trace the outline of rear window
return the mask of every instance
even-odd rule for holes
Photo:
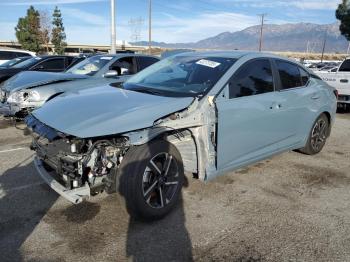
[[[305,85],[302,82],[301,71],[300,71],[298,66],[291,63],[280,60],[276,60],[277,70],[278,70],[281,82],[281,89],[288,89],[303,86]]]
[[[350,59],[346,60],[341,64],[341,65],[339,69],[339,71],[348,72],[350,71]]]
[[[17,57],[15,52],[5,51],[0,51],[0,60],[10,60]]]

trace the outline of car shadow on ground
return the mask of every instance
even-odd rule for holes
[[[32,163],[23,166],[19,165],[5,171],[0,177],[0,258],[1,261],[23,261],[24,259],[21,250],[22,245],[33,231],[50,208],[54,204],[58,197],[56,193],[51,191],[48,186],[43,184],[38,177],[34,175],[35,169]]]

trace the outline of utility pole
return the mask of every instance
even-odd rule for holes
[[[268,15],[264,13],[259,15],[261,18],[261,25],[260,32],[259,47],[259,52],[263,51],[262,50],[263,33],[263,28],[264,26],[265,16]]]
[[[110,53],[113,54],[117,53],[116,52],[116,36],[115,19],[115,0],[111,0],[111,49]]]
[[[325,31],[324,39],[323,44],[322,51],[321,60],[321,64],[323,61],[325,49],[327,38],[327,31]]]
[[[348,56],[350,49],[350,40],[349,42],[347,50],[347,53],[346,53]]]
[[[152,0],[149,0],[149,54],[151,54],[151,50],[152,46],[151,47],[152,37]]]

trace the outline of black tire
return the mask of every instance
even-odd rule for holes
[[[325,114],[321,114],[316,120],[312,126],[307,142],[304,148],[300,149],[299,151],[305,154],[309,155],[313,155],[319,153],[323,148],[326,142],[326,140],[329,134],[329,130],[330,126],[329,121],[326,115]]]
[[[146,144],[130,148],[125,156],[119,169],[117,179],[119,179],[119,191],[125,199],[128,211],[131,217],[143,220],[153,220],[162,218],[170,212],[175,206],[179,198],[184,179],[184,171],[183,164],[180,153],[175,146],[168,142],[163,140],[155,140]],[[167,169],[167,163],[170,163],[169,167]]]

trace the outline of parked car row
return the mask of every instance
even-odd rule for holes
[[[126,54],[108,55],[97,55],[89,57],[80,63],[72,62],[68,69],[62,73],[39,72],[30,70],[22,72],[4,82],[0,88],[0,102],[4,103],[2,111],[8,116],[25,117],[31,111],[41,106],[48,101],[59,95],[69,91],[76,91],[94,86],[112,83],[117,84],[125,81],[131,75],[136,73],[151,64],[160,60],[155,57],[131,54],[125,53]],[[48,62],[52,61],[52,59],[61,59],[61,57],[53,56]]]
[[[4,92],[10,103],[22,106],[32,103],[31,108],[41,107],[31,112],[24,120],[33,137],[32,148],[36,153],[35,164],[37,171],[50,187],[72,203],[79,203],[103,190],[109,193],[119,192],[124,196],[128,210],[133,217],[145,219],[157,219],[166,215],[174,208],[180,195],[186,172],[203,181],[207,181],[226,172],[251,164],[281,152],[296,150],[311,155],[320,152],[330,134],[336,111],[337,92],[311,71],[294,61],[270,54],[235,51],[231,52],[187,52],[168,57],[159,61],[153,57],[129,54],[93,56],[79,63],[63,74],[25,72],[5,84]],[[19,82],[21,87],[15,88]]]

